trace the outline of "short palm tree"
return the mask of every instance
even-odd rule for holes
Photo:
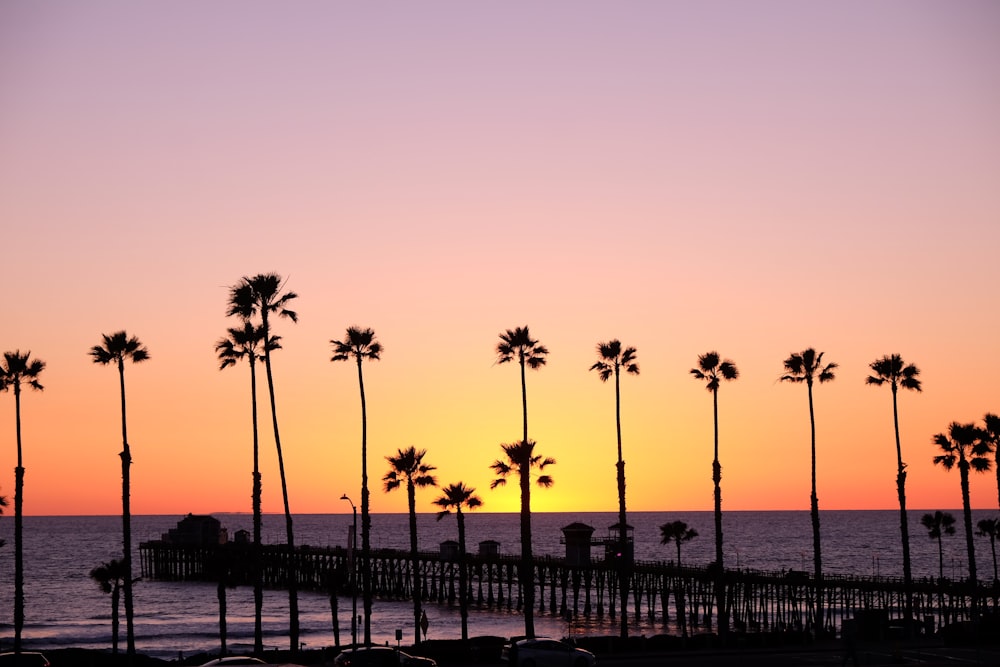
[[[123,555],[124,577],[123,591],[126,620],[126,651],[131,661],[135,654],[134,617],[132,587],[133,580],[132,575],[131,521],[130,508],[130,466],[132,461],[127,434],[125,378],[124,374],[125,362],[139,363],[149,359],[149,352],[137,337],[130,336],[124,330],[109,334],[102,334],[102,344],[93,346],[90,351],[93,363],[104,365],[116,364],[119,373],[120,387],[123,448],[120,454],[122,472],[123,492],[122,496],[123,506],[122,518],[123,522]]]
[[[23,384],[37,391],[43,390],[43,386],[38,382],[38,377],[45,368],[45,362],[38,359],[32,359],[30,351],[23,353],[19,350],[14,352],[5,352],[0,367],[0,392],[12,389],[15,399],[17,464],[15,471],[15,553],[14,640],[13,646],[15,653],[20,653],[24,620],[23,524],[23,500],[24,470],[22,454],[21,403],[21,390]]]
[[[989,470],[991,461],[987,456],[990,452],[989,443],[985,440],[983,431],[973,423],[962,424],[952,421],[947,434],[941,433],[934,436],[933,441],[940,449],[942,453],[934,457],[933,462],[943,466],[946,470],[950,470],[957,465],[959,470],[969,565],[969,580],[973,583],[977,582],[977,571],[976,567],[969,485],[969,468],[978,472],[985,472]]]
[[[112,651],[113,655],[118,655],[119,624],[119,607],[120,593],[125,574],[124,562],[116,559],[102,564],[90,570],[90,577],[96,582],[103,593],[111,595],[112,613],[111,617],[112,629]]]
[[[661,539],[661,544],[668,544],[673,541],[676,545],[677,553],[677,565],[679,569],[682,566],[681,559],[681,545],[697,537],[698,533],[695,529],[691,528],[684,521],[678,520],[660,525]]]
[[[272,351],[281,347],[275,343],[279,338],[272,333],[271,317],[286,318],[297,323],[297,314],[288,308],[289,303],[297,297],[296,293],[284,290],[284,281],[280,275],[273,273],[266,273],[241,278],[238,283],[230,287],[227,315],[237,317],[245,324],[259,316],[263,342],[262,348],[267,381],[274,438],[277,454],[285,515],[287,548],[290,554],[295,553],[294,529],[289,500],[277,414],[271,356]],[[291,651],[299,650],[299,617],[297,587],[297,574],[294,567],[294,559],[290,557],[288,577],[289,607],[289,636]]]
[[[362,477],[361,500],[362,530],[362,580],[364,607],[364,641],[367,646],[371,643],[371,622],[372,600],[370,554],[370,534],[371,522],[369,512],[369,495],[367,465],[367,426],[366,403],[362,367],[364,359],[378,361],[383,350],[380,343],[376,341],[374,331],[370,328],[349,327],[343,340],[330,340],[334,353],[331,362],[355,359],[357,366],[362,415]]]
[[[442,496],[435,500],[435,504],[442,508],[436,516],[439,521],[453,510],[456,514],[459,540],[459,584],[461,627],[461,634],[463,642],[468,640],[468,596],[465,525],[464,520],[463,507],[472,510],[482,506],[482,500],[475,493],[475,488],[467,487],[461,482],[457,482],[442,489]]]
[[[866,384],[879,386],[889,384],[892,396],[893,420],[897,458],[897,476],[896,480],[897,492],[900,509],[900,527],[903,552],[903,571],[905,595],[905,617],[907,628],[912,627],[913,611],[912,576],[905,489],[906,473],[906,466],[902,459],[898,414],[897,396],[899,388],[921,392],[921,382],[918,378],[920,371],[915,365],[905,363],[899,354],[884,355],[869,365],[873,373],[866,378]]]
[[[998,503],[1000,503],[1000,416],[988,412],[984,417],[984,425],[985,439],[989,442],[994,454],[994,465],[997,475],[998,499]]]
[[[520,507],[521,553],[519,580],[524,591],[524,605],[525,635],[529,638],[534,638],[534,572],[532,550],[531,516],[530,499],[532,469],[542,471],[548,466],[556,463],[555,459],[534,454],[535,441],[526,440],[509,444],[500,444],[507,459],[498,459],[490,466],[497,476],[491,483],[491,490],[506,484],[508,475],[517,474],[519,482],[521,503]],[[543,488],[551,487],[553,483],[552,477],[546,474],[542,474],[537,477],[536,483]]]
[[[930,538],[938,541],[939,551],[939,579],[944,579],[943,564],[943,535],[954,535],[956,531],[954,525],[956,520],[954,516],[950,513],[938,510],[933,513],[927,513],[922,516],[921,523],[928,531],[928,535]]]
[[[387,493],[405,484],[407,493],[409,520],[411,564],[413,581],[413,588],[415,644],[420,644],[421,599],[422,595],[419,568],[416,507],[415,502],[415,492],[418,487],[436,486],[436,478],[430,473],[437,468],[422,461],[427,453],[425,449],[417,450],[412,445],[406,449],[398,449],[396,455],[386,457],[391,469],[383,476],[384,487]]]
[[[1000,519],[996,518],[989,518],[987,519],[982,519],[977,522],[977,529],[976,534],[980,536],[989,538],[991,549],[994,574],[994,582],[998,579],[996,548],[996,541],[998,536],[1000,536]]]
[[[256,362],[263,360],[264,331],[262,326],[256,326],[248,320],[244,320],[242,327],[227,328],[227,336],[217,342],[216,350],[220,363],[220,370],[235,365],[242,360],[247,360],[250,372],[251,404],[253,451],[252,494],[254,568],[253,566],[255,612],[254,635],[254,651],[259,654],[263,651],[262,632],[263,581],[260,563],[262,545],[261,540],[261,477],[259,465],[259,444],[256,373]],[[271,336],[270,343],[271,350],[280,348],[280,336]]]
[[[528,428],[525,368],[537,369],[546,364],[547,348],[531,337],[528,326],[512,329],[500,334],[500,341],[497,345],[497,362],[501,364],[517,360],[520,370],[522,397],[523,431],[522,441],[528,442]]]
[[[619,515],[619,553],[623,554],[619,561],[619,591],[621,607],[620,635],[624,640],[628,635],[627,611],[630,559],[626,557],[628,550],[627,535],[625,463],[623,459],[621,429],[620,372],[639,375],[639,365],[635,362],[637,353],[636,348],[632,347],[623,348],[619,340],[615,339],[597,344],[598,360],[589,369],[597,371],[602,383],[613,377],[615,381],[615,391],[617,450],[617,476]]]
[[[815,626],[818,632],[823,632],[822,581],[822,571],[819,510],[816,477],[816,453],[815,416],[813,398],[813,386],[815,382],[823,383],[831,381],[835,378],[834,370],[839,366],[835,363],[823,364],[823,352],[818,353],[812,348],[808,348],[802,352],[791,354],[784,362],[785,374],[780,376],[780,380],[796,383],[805,383],[807,387],[809,406],[811,437],[811,512],[814,552],[814,575],[816,586],[816,605]]]

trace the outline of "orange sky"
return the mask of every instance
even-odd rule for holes
[[[931,465],[933,434],[1000,409],[996,248],[1000,232],[1000,6],[990,2],[543,3],[150,3],[9,1],[0,5],[0,223],[3,231],[1,350],[27,349],[46,362],[43,392],[23,396],[26,514],[112,514],[120,511],[118,384],[114,369],[92,365],[86,351],[105,334],[124,328],[149,347],[151,361],[127,368],[134,513],[250,511],[250,442],[247,368],[218,371],[213,345],[224,332],[227,287],[244,275],[273,270],[287,276],[301,322],[276,325],[285,347],[273,357],[292,512],[344,512],[341,493],[360,498],[360,409],[354,367],[330,363],[330,341],[351,324],[374,328],[385,349],[381,362],[366,365],[373,512],[405,512],[405,494],[379,491],[385,455],[410,444],[427,449],[441,482],[476,486],[489,511],[516,510],[516,488],[489,491],[490,464],[521,429],[518,370],[493,363],[498,332],[525,324],[550,349],[549,364],[528,377],[530,432],[542,453],[556,458],[554,488],[534,494],[536,510],[616,510],[613,388],[588,371],[598,342],[616,337],[637,348],[642,374],[623,380],[623,431],[630,510],[711,509],[711,395],[687,374],[700,353],[715,349],[738,364],[742,377],[720,392],[724,508],[808,509],[809,429],[805,387],[776,382],[787,354],[812,346],[840,365],[835,382],[816,388],[820,508],[892,508],[896,502],[890,392],[864,385],[869,361],[894,352],[921,367],[924,393],[901,396],[900,415],[911,509],[959,508],[959,476]],[[0,493],[13,497],[15,454],[13,395],[0,393]],[[264,510],[282,511],[273,438],[263,430]],[[996,476],[973,477],[973,507],[997,507]],[[417,499],[422,512],[436,495],[429,491]]]

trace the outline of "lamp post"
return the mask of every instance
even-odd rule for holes
[[[352,635],[352,646],[357,647],[357,581],[356,572],[355,555],[357,539],[357,508],[351,499],[344,493],[340,499],[348,502],[351,506],[353,515],[353,519],[350,557],[351,577],[352,599],[352,617],[351,621]]]

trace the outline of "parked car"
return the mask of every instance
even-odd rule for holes
[[[437,667],[437,663],[432,659],[418,656],[414,656],[387,646],[369,646],[345,650],[336,656],[333,662],[335,667]]]
[[[267,664],[265,661],[251,656],[227,656],[214,659],[202,664],[202,667],[227,667],[247,665],[260,665]]]
[[[0,667],[50,667],[50,663],[46,657],[41,652],[23,651],[19,655],[12,652],[8,652],[0,653]]]
[[[548,638],[536,638],[532,639],[523,639],[504,646],[501,655],[501,660],[506,662],[512,667],[593,667],[596,663],[596,658],[593,653],[576,647],[566,642]]]

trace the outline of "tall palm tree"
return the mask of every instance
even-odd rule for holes
[[[112,613],[112,655],[118,655],[119,625],[119,610],[120,592],[125,574],[123,562],[115,558],[110,561],[102,564],[90,570],[90,577],[96,582],[103,593],[111,595]]]
[[[869,365],[873,373],[866,378],[866,384],[879,386],[888,383],[891,389],[893,413],[893,420],[897,458],[897,492],[900,508],[900,526],[903,551],[903,569],[905,596],[905,619],[907,628],[912,628],[913,612],[912,577],[905,490],[906,472],[906,464],[902,461],[898,415],[897,396],[899,388],[921,392],[921,382],[917,377],[921,371],[914,365],[905,363],[899,354],[884,355]]]
[[[262,632],[263,581],[260,563],[262,545],[261,534],[261,477],[259,465],[259,444],[256,372],[256,362],[263,360],[264,331],[262,326],[255,326],[250,320],[244,320],[242,327],[227,328],[227,336],[219,340],[216,345],[216,350],[220,363],[220,370],[236,365],[240,360],[247,359],[250,371],[252,430],[253,446],[252,499],[253,523],[253,566],[255,611],[254,634],[254,651],[259,654],[263,651]],[[270,350],[280,349],[280,336],[270,336]]]
[[[497,345],[497,362],[502,364],[516,360],[520,367],[522,398],[523,432],[522,441],[528,442],[528,428],[525,368],[537,369],[546,364],[547,348],[531,337],[528,326],[514,328],[500,334],[500,341]]]
[[[637,353],[636,348],[630,347],[623,349],[620,340],[614,339],[608,342],[602,342],[597,345],[599,359],[589,369],[597,372],[602,382],[614,377],[615,383],[617,454],[617,476],[619,515],[619,553],[623,555],[619,560],[619,592],[621,603],[620,635],[623,640],[628,636],[628,620],[627,610],[630,562],[627,538],[625,463],[623,459],[621,429],[620,373],[623,369],[627,373],[639,375],[639,366],[635,361]]]
[[[532,547],[530,495],[532,470],[536,468],[541,472],[548,466],[556,463],[555,459],[534,454],[535,441],[524,440],[509,444],[500,444],[507,459],[498,459],[490,466],[497,476],[491,483],[491,490],[506,484],[508,475],[516,474],[519,480],[521,503],[520,511],[521,539],[521,555],[519,579],[524,590],[524,607],[525,635],[529,638],[535,637],[534,624],[534,575]],[[551,487],[553,483],[552,477],[546,474],[542,474],[537,477],[536,483],[543,488]]]
[[[973,423],[962,424],[952,421],[947,434],[941,433],[934,436],[933,441],[940,449],[942,453],[934,457],[933,462],[942,466],[949,471],[957,464],[959,470],[969,566],[969,581],[974,585],[977,581],[977,573],[975,556],[969,486],[969,472],[970,468],[978,472],[987,472],[990,468],[990,460],[987,456],[991,450],[982,430]]]
[[[938,510],[933,513],[927,513],[922,516],[921,523],[928,531],[929,538],[937,540],[939,548],[939,579],[943,579],[943,544],[942,539],[943,535],[954,535],[956,531],[954,525],[956,520],[954,516],[950,513]]]
[[[1000,416],[988,412],[984,417],[984,425],[985,439],[989,442],[994,453],[994,465],[997,475],[998,499],[998,503],[1000,503]]]
[[[996,518],[987,518],[978,521],[976,534],[983,537],[988,537],[990,541],[994,574],[994,581],[998,580],[998,575],[996,549],[996,540],[1000,533],[1000,519]]]
[[[271,332],[271,316],[297,321],[297,314],[288,308],[289,303],[297,297],[296,293],[284,290],[284,281],[280,275],[273,273],[266,273],[241,278],[238,283],[230,287],[227,315],[237,317],[244,323],[258,317],[263,335],[263,354],[269,397],[274,439],[277,453],[285,516],[287,549],[290,555],[295,553],[294,529],[288,494],[276,407],[271,352],[281,347],[272,341],[281,340]],[[289,598],[289,637],[291,651],[299,650],[299,613],[297,591],[297,574],[294,567],[294,558],[289,558],[288,586]]]
[[[681,544],[697,537],[698,533],[694,528],[690,528],[684,521],[678,520],[660,525],[661,539],[661,544],[668,544],[672,541],[676,543],[678,568],[682,566],[681,559]]]
[[[811,437],[811,513],[814,549],[814,575],[816,587],[816,603],[815,626],[817,632],[823,632],[822,579],[821,544],[820,539],[820,524],[816,476],[816,452],[815,419],[813,396],[813,386],[815,382],[823,383],[831,381],[835,378],[834,370],[839,366],[835,363],[823,364],[823,352],[818,353],[811,347],[800,353],[792,353],[784,362],[785,374],[780,376],[780,380],[795,383],[803,383],[807,384],[809,406]]]
[[[398,449],[396,455],[385,457],[391,468],[383,477],[385,491],[389,492],[398,488],[405,482],[407,492],[409,520],[411,563],[413,582],[413,588],[415,644],[420,644],[421,590],[421,580],[419,569],[415,492],[418,487],[436,486],[436,478],[430,473],[437,468],[422,461],[426,455],[426,449],[417,450],[412,445],[406,449]]]
[[[458,528],[459,546],[459,586],[460,600],[461,634],[463,642],[468,640],[468,596],[465,525],[462,507],[472,510],[482,506],[482,500],[475,493],[475,488],[467,487],[460,481],[442,489],[442,496],[435,500],[435,504],[442,508],[437,515],[437,520],[440,520],[454,510],[456,514]]]
[[[43,390],[43,386],[38,382],[38,377],[45,368],[45,362],[38,359],[32,359],[30,351],[23,353],[18,350],[14,352],[5,352],[3,362],[0,366],[0,392],[12,389],[15,397],[17,464],[15,470],[15,577],[14,624],[15,630],[13,646],[15,653],[20,653],[24,620],[23,524],[23,500],[24,470],[22,454],[21,403],[21,389],[23,384],[37,391]]]
[[[739,376],[738,369],[733,361],[721,358],[718,352],[714,351],[699,355],[697,367],[689,370],[695,379],[706,382],[706,387],[713,397],[713,415],[714,437],[713,472],[714,494],[716,565],[716,600],[719,618],[719,632],[725,634],[728,630],[728,613],[725,602],[721,480],[721,465],[719,461],[718,392],[721,382],[736,380]]]
[[[126,651],[131,663],[135,654],[133,594],[130,500],[130,466],[132,461],[127,434],[125,378],[124,374],[125,362],[139,363],[149,359],[149,352],[137,337],[130,336],[124,330],[109,334],[102,334],[102,344],[93,346],[90,351],[93,363],[104,365],[115,364],[119,373],[123,448],[120,454],[123,486],[122,500],[124,585],[123,589],[126,620]]]
[[[367,646],[371,643],[371,618],[372,604],[370,550],[370,534],[369,495],[367,465],[367,427],[366,404],[362,367],[364,359],[378,361],[383,348],[375,338],[375,332],[370,328],[348,327],[344,340],[330,340],[334,353],[331,362],[354,359],[357,365],[362,414],[362,477],[361,500],[362,528],[362,578],[364,609],[364,641]]]

